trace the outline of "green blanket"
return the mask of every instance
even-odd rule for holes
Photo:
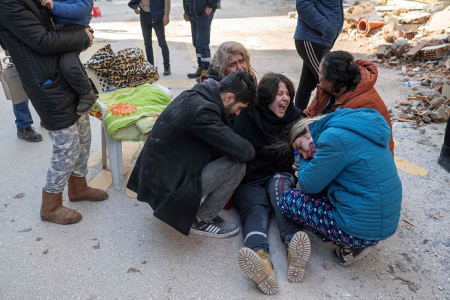
[[[149,84],[144,84],[137,87],[123,88],[110,92],[100,94],[98,100],[106,105],[108,109],[103,117],[108,134],[112,139],[119,140],[145,141],[157,118],[160,114],[171,101],[171,98],[163,91],[154,87]],[[92,109],[97,118],[101,114],[101,110],[97,103]]]

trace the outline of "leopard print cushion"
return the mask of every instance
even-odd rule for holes
[[[116,54],[112,49],[110,44],[109,44],[99,49],[85,64],[85,67],[92,68],[100,71],[108,82],[118,88],[129,87],[135,87],[145,83],[153,83],[159,79],[157,68],[145,60],[143,51],[139,48],[128,48],[119,50]]]

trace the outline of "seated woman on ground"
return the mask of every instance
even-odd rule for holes
[[[295,150],[301,154],[298,175],[298,182],[301,189],[289,189],[284,191],[279,202],[280,209],[288,218],[303,226],[325,241],[332,241],[339,246],[331,252],[333,257],[340,265],[346,266],[363,258],[370,250],[372,246],[394,234],[397,228],[400,215],[402,195],[402,187],[393,158],[389,149],[390,129],[384,118],[374,109],[343,109],[320,118],[307,118],[299,120],[292,128],[289,138],[282,149],[285,155]]]
[[[271,212],[274,211],[277,221],[281,239],[289,250],[288,279],[292,282],[302,281],[304,264],[309,256],[309,247],[299,248],[298,245],[303,245],[302,239],[308,239],[301,226],[286,218],[281,212],[277,204],[282,191],[295,186],[296,182],[293,171],[290,164],[280,164],[278,150],[267,148],[285,128],[297,120],[301,111],[292,104],[295,92],[292,82],[282,74],[269,73],[262,78],[257,90],[259,102],[255,107],[243,110],[236,119],[233,128],[235,132],[252,143],[255,150],[255,159],[247,164],[246,174],[233,196],[233,203],[239,212],[242,226],[245,247],[240,249],[238,258],[241,269],[249,277],[256,282],[262,291],[267,294],[276,294],[278,287],[273,268],[269,260],[268,228]]]
[[[221,44],[214,55],[211,61],[210,66],[208,70],[207,76],[200,76],[200,82],[205,82],[209,80],[214,80],[219,82],[225,77],[231,73],[236,71],[243,70],[249,73],[253,76],[255,80],[255,84],[257,84],[256,79],[255,72],[250,63],[250,57],[246,48],[240,43],[232,41],[228,41]]]
[[[333,51],[324,56],[319,67],[319,83],[314,99],[303,113],[306,117],[314,117],[320,115],[329,113],[344,108],[372,108],[378,111],[386,120],[391,130],[391,137],[389,145],[390,149],[393,155],[394,145],[392,134],[392,127],[390,117],[386,106],[374,87],[378,76],[378,70],[374,64],[365,60],[354,60],[353,56],[349,53],[344,51]]]

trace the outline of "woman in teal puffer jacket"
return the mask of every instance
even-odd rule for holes
[[[279,202],[280,209],[286,216],[307,228],[325,241],[332,241],[340,246],[331,253],[340,265],[348,265],[364,257],[374,245],[394,234],[397,228],[400,214],[402,195],[402,187],[392,155],[389,149],[390,128],[387,122],[375,109],[363,109],[343,109],[332,113],[319,119],[302,119],[296,123],[290,133],[289,142],[290,147],[300,153],[302,157],[299,165],[298,178],[301,189],[291,189],[284,191]]]

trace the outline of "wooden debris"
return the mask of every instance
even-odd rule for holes
[[[416,227],[417,226],[410,221],[406,219],[403,219],[401,220],[411,225],[412,226]]]

